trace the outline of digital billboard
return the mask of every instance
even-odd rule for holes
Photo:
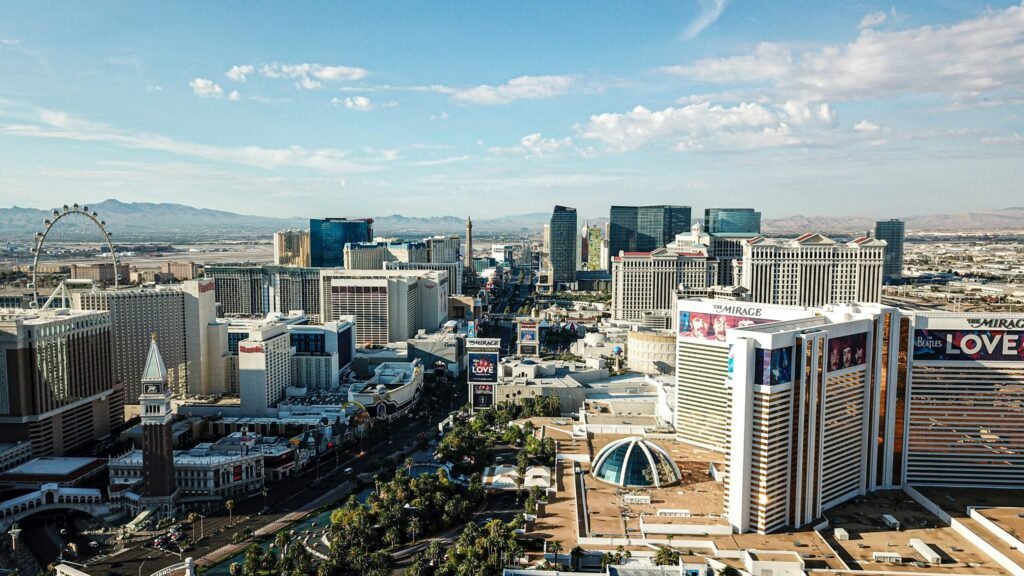
[[[468,352],[468,364],[469,366],[467,378],[469,382],[497,383],[497,374],[499,355],[497,352]]]
[[[828,370],[833,371],[864,365],[866,361],[867,339],[867,333],[860,333],[829,339],[828,344]]]
[[[494,384],[474,384],[472,388],[472,405],[474,409],[483,409],[490,408],[494,402]]]
[[[914,342],[914,359],[924,361],[934,360],[941,361],[998,361],[1002,362],[1015,361],[1024,361],[1024,332],[983,330],[935,330],[925,329],[915,331]]]
[[[767,349],[755,349],[755,384],[764,385],[775,385],[787,383],[792,380],[792,350],[788,348],[771,350]]]
[[[680,311],[679,316],[679,337],[724,342],[727,338],[728,330],[772,322],[776,320],[752,317],[689,311]]]

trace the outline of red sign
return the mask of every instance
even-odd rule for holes
[[[243,353],[263,353],[264,349],[262,345],[247,346],[239,345],[239,351]]]
[[[215,289],[215,281],[208,281],[206,282],[201,282],[199,285],[199,293],[205,293],[211,291]]]

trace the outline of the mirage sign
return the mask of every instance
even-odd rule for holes
[[[941,330],[924,329],[915,331],[914,342],[914,360],[919,361],[984,361],[1019,362],[1024,361],[1024,332],[999,330]],[[1007,319],[997,319],[1003,322]]]
[[[773,322],[808,317],[812,314],[803,309],[718,300],[680,300],[678,306],[678,336],[682,338],[725,342],[729,330],[738,329]]]

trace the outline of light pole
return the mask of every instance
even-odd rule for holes
[[[266,499],[268,495],[268,490],[264,487],[262,490],[263,502],[264,506],[262,507],[265,509],[267,508],[267,504]]]
[[[8,532],[12,540],[12,550],[15,559],[15,563],[17,563],[16,548],[16,544],[21,530],[16,521],[12,525]]]

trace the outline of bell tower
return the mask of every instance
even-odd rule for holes
[[[171,395],[167,383],[167,371],[158,348],[155,333],[153,335],[141,379],[142,393],[140,397],[143,438],[143,497],[163,509],[167,510],[167,504],[173,505],[176,488],[173,454]]]

